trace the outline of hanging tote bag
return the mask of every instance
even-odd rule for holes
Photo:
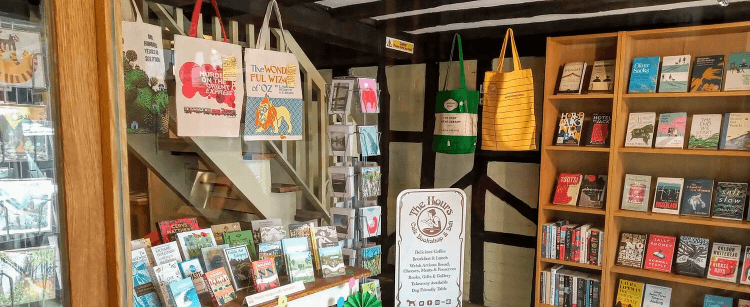
[[[436,117],[433,141],[433,148],[436,152],[450,154],[467,154],[475,152],[477,138],[476,134],[477,128],[477,122],[478,104],[480,95],[478,91],[467,90],[466,85],[462,48],[462,44],[460,35],[456,34],[452,43],[450,59],[452,61],[454,44],[458,41],[458,48],[460,72],[460,88],[455,90],[445,90],[445,86],[450,70],[451,62],[449,62],[444,85],[443,90],[438,92],[436,96]]]
[[[174,39],[176,80],[176,119],[178,136],[199,136],[236,137],[240,135],[240,120],[244,94],[244,86],[240,63],[242,55],[242,47],[238,45],[227,43],[227,38],[219,12],[216,0],[211,1],[218,17],[225,42],[214,41],[196,38],[198,21],[201,8],[202,0],[197,0],[191,22],[190,36],[175,35]]]
[[[259,140],[302,140],[304,104],[303,105],[299,66],[296,57],[287,50],[274,51],[265,49],[266,43],[270,38],[269,23],[272,11],[275,11],[278,22],[281,29],[281,37],[287,46],[278,6],[275,0],[271,0],[268,5],[264,20],[256,44],[256,49],[249,48],[245,50],[245,59],[247,90],[247,96],[245,113],[244,140],[248,141]]]
[[[485,73],[484,90],[484,106],[482,116],[482,149],[496,151],[512,151],[535,150],[536,125],[534,111],[534,89],[532,73],[531,69],[522,69],[520,59],[517,52],[512,29],[508,29],[496,69]],[[509,72],[502,72],[505,50],[509,40],[512,47],[513,71]]]
[[[131,0],[135,16],[135,21],[122,21],[123,60],[125,88],[127,133],[168,133],[168,114],[169,97],[165,83],[165,65],[164,61],[161,29],[159,26],[143,23],[135,1]]]

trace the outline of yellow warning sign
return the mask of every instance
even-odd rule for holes
[[[397,39],[396,38],[386,37],[386,48],[404,52],[412,54],[414,53],[414,43],[409,42]]]

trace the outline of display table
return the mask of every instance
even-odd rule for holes
[[[351,278],[355,279],[357,290],[359,285],[359,279],[367,277],[371,275],[371,271],[363,268],[346,266],[346,270],[347,274],[340,276],[328,278],[324,278],[316,272],[316,281],[304,284],[305,290],[287,295],[289,307],[297,306],[312,307],[322,306],[327,307],[331,305],[335,305],[339,297],[348,297],[350,293],[348,283]],[[248,289],[237,292],[237,299],[222,307],[242,307],[246,296],[251,295],[255,293],[253,289]],[[203,306],[213,306],[210,296],[206,294],[201,294],[200,299]],[[254,307],[268,307],[277,305],[277,300],[275,299],[266,303],[253,306]],[[280,276],[281,285],[289,284],[288,276]]]

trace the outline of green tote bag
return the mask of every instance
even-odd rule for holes
[[[442,91],[438,92],[436,98],[436,117],[433,144],[433,148],[436,152],[450,154],[465,154],[474,153],[476,148],[477,134],[477,124],[478,104],[480,96],[479,91],[475,91],[467,90],[461,39],[460,35],[456,34],[453,40],[450,59],[452,61],[454,44],[458,41],[458,47],[461,85],[459,89],[451,90],[445,90],[445,83]],[[447,82],[447,76],[450,70],[450,61],[446,74],[446,84]]]

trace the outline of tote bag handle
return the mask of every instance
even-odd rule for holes
[[[271,15],[272,11],[275,11],[276,16],[279,26],[281,30],[281,34],[284,45],[286,49],[284,51],[288,50],[288,45],[286,44],[285,33],[283,26],[281,17],[278,5],[276,0],[271,0],[268,5],[262,26],[261,27],[260,32],[256,41],[256,49],[265,50],[265,44],[266,40],[270,40],[269,27]]]
[[[522,69],[521,64],[520,58],[519,58],[515,43],[513,33],[513,29],[509,28],[506,33],[503,44],[501,52],[499,57],[498,64],[495,70],[496,71],[501,73],[505,57],[506,47],[509,40],[512,48],[512,55],[514,67],[513,66],[513,71],[520,70]]]
[[[136,3],[135,0],[131,0],[132,8],[134,14],[135,22],[142,23],[142,18],[140,12]]]
[[[451,47],[451,51],[447,69],[446,72],[446,76],[444,82],[443,90],[445,90],[449,73],[453,58],[455,43],[458,42],[459,63],[460,67],[460,77],[461,85],[460,89],[466,90],[466,81],[464,69],[464,61],[463,57],[461,37],[459,34],[455,34],[453,40]]]
[[[189,36],[192,37],[197,37],[197,32],[198,22],[201,10],[203,0],[196,0],[191,21]],[[213,6],[220,25],[223,37],[223,41],[226,43],[228,42],[228,38],[226,34],[222,19],[219,12],[218,5],[216,0],[211,0]]]

